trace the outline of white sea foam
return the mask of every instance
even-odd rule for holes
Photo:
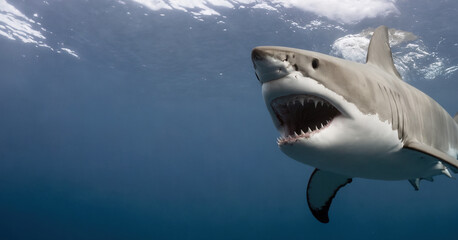
[[[393,56],[396,68],[405,80],[411,80],[413,75],[418,75],[426,79],[434,79],[441,75],[449,76],[458,69],[458,66],[447,66],[447,59],[439,57],[437,52],[432,51],[419,39],[412,33],[396,29],[389,29],[390,42],[393,52]],[[366,61],[366,55],[370,39],[373,33],[373,29],[366,29],[359,33],[346,35],[334,41],[332,48],[331,54],[350,60],[363,63]]]
[[[368,47],[370,40],[369,38],[361,34],[350,34],[336,40],[332,46],[332,53],[335,55],[339,55],[344,58],[350,60],[358,62],[364,62],[366,57]]]
[[[451,66],[453,67],[449,67],[445,69],[445,73],[446,75],[450,75],[456,71],[458,70],[458,66]]]
[[[68,48],[60,48],[61,50],[69,54],[70,55],[71,55],[77,58],[81,58],[79,56],[75,51]]]
[[[264,2],[265,3],[260,3],[253,6],[252,8],[263,9],[271,11],[277,11],[277,8],[274,7]]]
[[[343,23],[356,23],[367,18],[373,18],[381,16],[386,16],[392,14],[398,14],[399,12],[395,5],[395,0],[349,0],[345,1],[337,0],[291,0],[293,1],[285,0],[280,0],[278,1],[271,1],[275,4],[279,4],[282,6],[290,8],[295,8],[314,13],[320,16]]]
[[[40,18],[38,13],[34,13],[33,16],[36,20],[32,19],[28,17],[11,4],[4,0],[0,0],[0,38],[4,37],[10,40],[20,41],[24,43],[34,45],[38,47],[42,47],[50,49],[52,51],[56,51],[46,41],[47,39],[45,35],[50,33],[42,26],[41,22],[36,21]],[[75,51],[68,48],[61,48],[56,52],[61,52],[61,50],[70,55],[74,57],[79,58]],[[49,5],[45,0],[42,4]]]
[[[245,7],[266,9],[270,11],[278,11],[283,8],[295,8],[321,16],[325,17],[332,20],[348,24],[357,23],[366,18],[372,18],[394,14],[398,14],[399,12],[395,5],[395,0],[348,0],[344,1],[338,0],[195,0],[191,1],[187,0],[130,0],[143,5],[155,11],[163,9],[172,10],[177,10],[194,13],[198,12],[203,15],[220,15],[218,8],[238,8]]]
[[[285,16],[280,16],[280,18],[291,25],[292,27],[308,31],[312,31],[320,29],[321,30],[337,30],[345,32],[347,30],[342,27],[343,26],[337,25],[336,25],[315,19],[306,24],[301,24],[291,19],[285,18]]]
[[[43,35],[46,30],[40,27],[41,24],[29,18],[13,6],[4,0],[0,0],[0,35],[5,37],[11,40],[17,40],[21,41],[25,43],[30,43],[42,47],[52,48],[45,43],[46,37]]]

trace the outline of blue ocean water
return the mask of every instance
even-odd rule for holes
[[[454,22],[457,4],[453,2],[395,2],[400,13],[394,16],[371,18],[352,24],[344,24],[295,9],[278,12],[254,8],[227,9],[217,8],[221,16],[205,16],[198,20],[187,12],[170,10],[152,11],[133,2],[88,1],[7,1],[27,17],[37,13],[49,48],[0,36],[0,239],[384,239],[419,239],[454,238],[458,221],[458,182],[440,175],[433,183],[422,182],[421,191],[415,192],[407,181],[392,182],[357,179],[337,195],[330,212],[331,223],[324,225],[315,220],[308,209],[305,196],[306,183],[313,169],[288,158],[280,152],[275,142],[277,135],[262,98],[260,86],[255,77],[250,57],[251,48],[260,45],[281,45],[328,53],[337,38],[383,24],[414,33],[428,49],[434,63],[419,58],[420,69],[442,64],[444,71],[433,79],[427,79],[410,64],[410,83],[435,99],[452,115],[457,111],[457,72],[446,74],[444,70],[458,65],[458,30]],[[317,19],[345,30],[319,28],[315,30],[296,29],[288,20],[293,20],[303,25]],[[78,58],[61,50],[64,46],[74,51]]]

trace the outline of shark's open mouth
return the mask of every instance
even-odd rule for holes
[[[290,95],[277,98],[271,102],[271,106],[276,115],[280,125],[282,135],[278,140],[279,145],[286,143],[292,143],[301,138],[308,138],[313,134],[329,126],[334,118],[341,114],[330,102],[318,97],[309,95]]]

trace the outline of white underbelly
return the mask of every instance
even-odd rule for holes
[[[425,154],[412,150],[403,148],[397,152],[380,155],[355,155],[349,154],[327,153],[315,151],[312,148],[305,152],[296,152],[294,148],[288,150],[288,146],[283,146],[282,149],[287,155],[296,160],[319,169],[336,173],[351,177],[356,177],[372,179],[389,180],[400,180],[420,178],[429,178],[433,176],[441,174],[444,167],[437,159]]]

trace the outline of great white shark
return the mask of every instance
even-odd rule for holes
[[[375,30],[370,42],[365,64],[350,61],[315,52],[285,47],[265,46],[254,48],[251,55],[257,77],[262,86],[262,94],[275,126],[280,133],[277,143],[282,152],[296,160],[316,168],[310,178],[307,188],[307,201],[312,214],[321,222],[325,223],[329,221],[328,210],[335,195],[340,188],[351,182],[353,178],[361,178],[385,180],[408,180],[417,191],[421,179],[432,181],[434,176],[443,174],[452,178],[451,172],[458,173],[458,114],[453,118],[435,101],[424,93],[403,81],[394,64],[390,47],[387,27],[381,26]]]

